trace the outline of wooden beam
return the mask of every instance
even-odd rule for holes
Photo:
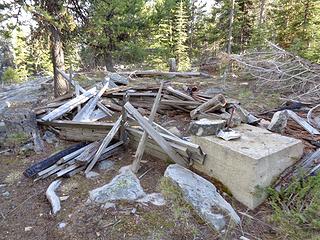
[[[85,122],[89,120],[90,116],[94,110],[99,100],[105,91],[108,87],[108,83],[107,81],[104,85],[96,95],[81,109],[81,111],[76,114],[76,115],[73,119],[73,121],[76,121]]]
[[[37,123],[41,125],[50,126],[60,128],[80,128],[85,129],[83,128],[93,129],[97,129],[108,130],[112,128],[114,124],[115,123],[110,123],[100,122],[96,123],[92,122],[88,123],[84,122],[76,122],[68,120],[54,120],[49,122],[41,120],[37,120]]]
[[[135,158],[131,166],[131,170],[135,173],[137,173],[140,168],[140,162],[143,156],[145,148],[146,140],[148,136],[148,132],[144,131],[139,143],[135,154]],[[164,84],[164,82],[162,81],[159,88],[158,92],[153,105],[152,108],[149,118],[149,122],[151,125],[153,121],[156,113],[158,109],[160,102],[162,91]]]
[[[85,171],[85,173],[87,173],[91,171],[91,170],[94,166],[100,157],[103,153],[104,150],[109,144],[115,135],[118,131],[120,127],[122,119],[122,117],[121,115],[115,123],[113,127],[107,135],[103,140],[96,153],[96,154],[93,159],[88,166]]]
[[[152,126],[146,119],[144,119],[142,115],[129,103],[129,102],[125,104],[125,108],[128,112],[130,114],[137,120],[140,125],[157,143],[169,156],[172,160],[179,164],[183,166],[187,166],[189,164],[169,145],[166,141]]]
[[[85,92],[81,95],[70,100],[61,106],[55,109],[48,114],[42,117],[41,119],[44,121],[50,121],[54,120],[58,118],[67,112],[71,111],[73,109],[79,105],[85,102],[93,96],[96,92],[96,87],[94,87]]]

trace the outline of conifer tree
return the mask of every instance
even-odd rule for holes
[[[15,33],[15,37],[14,52],[15,53],[14,62],[18,76],[20,80],[20,81],[24,81],[27,78],[28,74],[27,60],[28,56],[28,48],[26,42],[26,38],[22,30],[21,29],[17,29],[14,33]]]
[[[184,71],[190,69],[191,64],[190,61],[188,54],[188,47],[186,42],[187,40],[187,18],[185,6],[183,1],[181,0],[180,1],[177,5],[176,14],[176,54],[178,65],[178,70],[180,71]]]

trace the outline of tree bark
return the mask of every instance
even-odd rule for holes
[[[107,71],[114,72],[115,72],[115,71],[113,63],[112,52],[110,50],[106,50],[105,57],[105,64]]]
[[[54,26],[50,26],[51,38],[51,51],[53,67],[54,75],[54,93],[55,97],[59,96],[64,95],[69,92],[70,87],[68,81],[63,78],[58,72],[56,68],[57,68],[64,71],[65,68],[64,63],[64,58],[63,45],[61,39],[61,34],[59,30]]]

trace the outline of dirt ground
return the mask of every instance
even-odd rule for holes
[[[224,233],[217,233],[202,221],[187,204],[182,203],[173,197],[168,197],[166,205],[162,206],[144,205],[140,203],[118,202],[115,209],[102,209],[101,205],[87,204],[88,192],[107,183],[116,175],[121,167],[131,164],[135,149],[131,149],[111,158],[115,163],[112,169],[108,171],[93,170],[101,175],[96,179],[87,179],[81,173],[69,178],[64,179],[58,191],[58,196],[68,196],[67,200],[61,201],[62,209],[56,216],[50,215],[50,205],[45,196],[45,192],[52,179],[41,180],[36,182],[23,176],[23,171],[32,164],[67,146],[72,143],[62,142],[56,147],[46,145],[46,150],[41,154],[37,155],[32,152],[7,156],[0,155],[0,239],[124,239],[172,239],[176,240],[189,239],[239,239],[241,235],[251,239],[283,239],[277,235],[277,227],[270,223],[271,210],[267,203],[261,206],[253,212],[249,210],[230,196],[222,192],[221,193],[232,206],[238,211],[242,221],[242,226],[229,226]],[[269,101],[265,101],[264,93],[255,93],[249,86],[238,81],[224,85],[225,91],[229,96],[239,100],[246,107],[250,110],[260,111],[272,108],[279,104],[279,96],[268,96]],[[138,177],[148,171],[141,179],[142,186],[147,193],[165,191],[161,185],[162,176],[169,163],[144,155],[142,169],[138,172]],[[221,87],[222,83],[218,81],[195,79],[188,79],[183,81],[176,81],[173,85],[180,86],[187,84],[197,85],[201,89],[206,89],[212,87]],[[181,123],[178,127],[183,131],[185,127],[184,122],[188,122],[186,117],[183,122],[177,117],[172,117]],[[58,227],[60,223],[65,223],[65,228]]]

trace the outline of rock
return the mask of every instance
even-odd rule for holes
[[[24,145],[20,148],[20,151],[21,153],[30,151],[34,151],[34,144],[32,143],[28,143]]]
[[[173,126],[173,127],[168,128],[168,132],[169,131],[175,135],[179,137],[182,137],[182,135],[180,131],[177,127]]]
[[[283,133],[287,124],[288,117],[286,111],[279,111],[275,113],[274,114],[272,118],[271,122],[267,129],[273,132],[279,133]]]
[[[105,160],[98,163],[98,169],[101,170],[109,170],[113,167],[114,163],[114,162],[109,160]]]
[[[116,205],[113,203],[108,202],[104,204],[104,206],[103,204],[101,208],[106,209],[112,208],[116,208]]]
[[[119,171],[120,173],[111,180],[111,182],[99,188],[93,190],[89,192],[89,198],[87,202],[88,204],[93,202],[100,203],[105,203],[104,208],[115,207],[112,202],[118,200],[135,201],[143,203],[147,203],[149,202],[155,205],[164,205],[164,200],[162,194],[156,193],[146,194],[140,184],[139,180],[134,173],[130,170],[130,166],[125,166],[127,167],[122,167]]]
[[[66,223],[62,222],[58,224],[58,228],[61,229],[65,228],[66,227]]]
[[[26,108],[8,108],[2,115],[6,128],[6,135],[16,140],[23,139],[33,138],[34,148],[35,152],[41,152],[44,147],[38,129],[36,119],[36,114],[28,109]]]
[[[30,226],[26,227],[25,227],[24,231],[25,229],[25,232],[27,232],[32,230],[32,227]]]
[[[120,75],[117,73],[109,73],[108,75],[113,82],[118,83],[125,85],[127,85],[129,82],[128,78],[125,77]]]
[[[120,174],[113,178],[111,182],[99,188],[92,190],[89,194],[92,201],[99,203],[104,203],[116,200],[122,200],[133,201],[137,199],[145,196],[145,193],[140,184],[139,180],[133,172],[127,167],[120,168]]]
[[[4,191],[6,192],[2,193],[2,196],[6,198],[7,198],[11,195],[10,194],[8,191]]]
[[[85,175],[87,179],[94,179],[100,176],[100,174],[96,172],[92,171],[89,172],[85,174]]]
[[[137,201],[137,202],[144,203],[149,203],[149,202],[153,204],[153,205],[160,206],[165,205],[166,202],[162,194],[160,193],[153,193],[149,194],[142,198],[138,200]]]
[[[177,164],[169,165],[165,172],[164,176],[167,177],[180,188],[186,201],[197,211],[199,215],[213,227],[219,231],[223,230],[226,225],[230,221],[226,221],[226,217],[228,217],[237,224],[240,224],[240,218],[235,211],[228,202],[226,202],[222,196],[218,193],[215,186],[210,182],[189,170]]]
[[[193,121],[190,123],[189,130],[188,130],[190,134],[198,136],[206,136],[213,135],[217,134],[220,129],[224,128],[226,121],[224,120],[211,120],[205,118],[195,121]]]
[[[42,138],[44,138],[42,139],[48,143],[48,144],[52,144],[57,142],[59,141],[55,134],[49,131],[45,131],[45,132]]]

